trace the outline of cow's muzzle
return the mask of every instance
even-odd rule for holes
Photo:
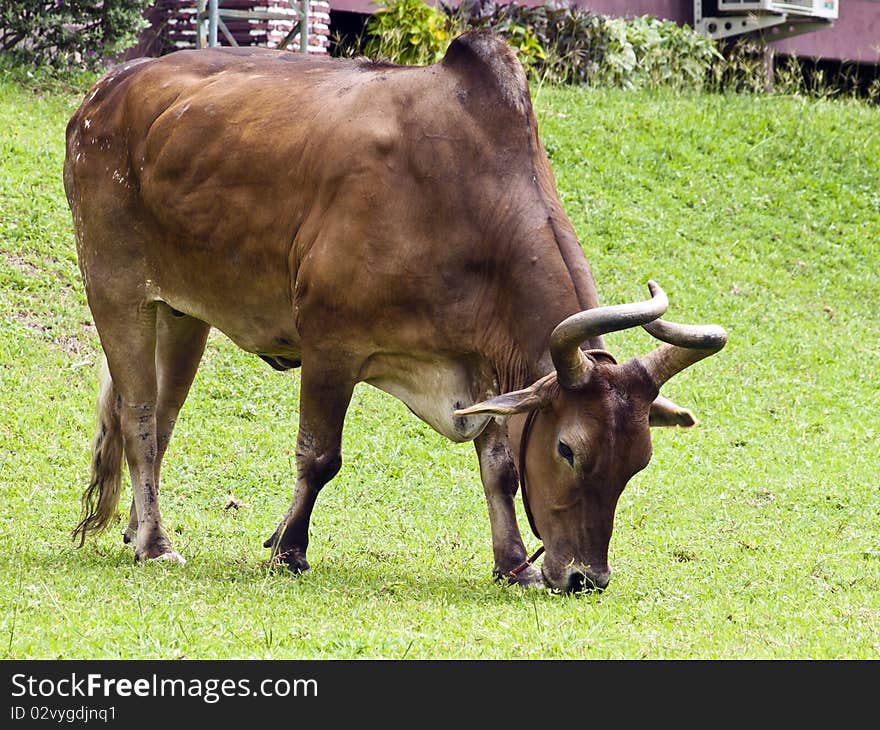
[[[597,592],[604,591],[610,582],[612,572],[608,569],[600,570],[594,570],[580,566],[571,565],[566,567],[555,576],[542,569],[546,584],[559,592],[566,593]]]

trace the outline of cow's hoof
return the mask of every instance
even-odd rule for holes
[[[135,559],[140,562],[167,562],[180,565],[185,565],[186,561],[180,554],[173,550],[169,550],[154,556],[149,556],[137,553],[135,555]]]
[[[535,565],[531,564],[516,574],[511,572],[501,573],[495,570],[495,579],[499,581],[504,580],[510,585],[516,585],[525,588],[542,588],[546,586],[540,568]]]
[[[509,581],[512,585],[516,585],[523,588],[545,588],[545,582],[539,569],[533,569],[530,571],[524,571],[517,576],[510,576]]]
[[[136,530],[131,530],[130,528],[126,528],[126,529],[122,534],[123,543],[127,545],[133,543],[136,537]]]
[[[307,572],[310,568],[309,562],[304,559],[303,560],[294,562],[288,562],[287,567],[288,571],[294,574],[299,574]]]
[[[310,566],[304,555],[297,551],[292,550],[285,552],[279,552],[274,555],[272,561],[274,566],[281,568],[285,568],[290,572],[294,574],[300,574],[308,571]]]
[[[175,563],[181,565],[185,565],[186,561],[184,557],[175,551],[168,551],[154,558],[151,558],[152,561],[165,561]]]

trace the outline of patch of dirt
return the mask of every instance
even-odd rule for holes
[[[12,314],[12,319],[37,334],[44,334],[52,327],[42,323],[33,312],[27,311],[20,311]]]
[[[87,345],[81,342],[76,338],[69,336],[63,335],[54,338],[53,342],[70,355],[79,358],[82,354],[90,349]]]
[[[697,559],[697,554],[693,551],[687,548],[681,547],[676,547],[673,551],[673,558],[678,562],[689,562]]]
[[[37,262],[36,264],[23,255],[15,253],[2,252],[2,258],[9,267],[34,278],[41,278],[46,279],[59,286],[62,292],[66,293],[75,290],[79,284],[71,282],[69,277],[73,274],[68,273],[55,257],[44,255],[35,255]]]
[[[21,255],[4,252],[3,256],[7,263],[13,268],[23,273],[33,276],[40,274],[40,269]]]
[[[31,332],[48,340],[54,345],[76,360],[75,366],[80,366],[91,364],[92,360],[91,356],[94,349],[90,340],[98,334],[92,322],[80,322],[80,328],[83,335],[79,336],[67,334],[54,335],[51,331],[53,326],[44,324],[34,312],[21,310],[12,315],[11,319],[25,327]]]
[[[236,511],[243,508],[245,508],[249,505],[247,503],[238,499],[233,495],[228,495],[223,509],[227,511],[231,509]]]

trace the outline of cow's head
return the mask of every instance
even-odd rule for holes
[[[543,538],[546,554],[541,570],[548,585],[565,592],[591,588],[604,589],[610,578],[607,556],[617,501],[629,479],[647,465],[653,453],[649,425],[694,424],[686,411],[681,418],[671,417],[669,411],[652,416],[652,407],[662,385],[680,370],[720,350],[726,342],[726,332],[719,326],[686,326],[658,320],[669,305],[665,293],[653,282],[649,282],[652,298],[644,302],[591,309],[566,318],[552,332],[550,350],[556,370],[524,390],[504,394],[455,413],[459,415],[526,416],[521,437],[513,443],[526,488],[526,502],[535,531]],[[640,325],[664,343],[647,355],[619,365],[606,351],[581,350],[580,343],[599,335]]]

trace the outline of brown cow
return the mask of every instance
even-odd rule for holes
[[[309,520],[318,492],[340,470],[342,424],[356,382],[367,382],[402,399],[416,415],[452,441],[475,441],[489,511],[496,574],[525,585],[544,582],[562,591],[607,585],[607,553],[617,500],[628,479],[647,464],[652,450],[648,424],[693,425],[692,415],[657,395],[666,378],[723,347],[725,336],[720,327],[687,327],[660,321],[668,300],[653,282],[648,302],[600,308],[591,271],[560,201],[538,133],[524,72],[509,46],[489,33],[473,31],[454,40],[442,62],[425,68],[308,57],[283,52],[218,49],[182,52],[115,68],[95,85],[68,125],[64,183],[73,218],[83,281],[107,362],[102,384],[91,483],[84,496],[84,518],[75,531],[81,542],[116,515],[123,453],[132,476],[133,500],[125,540],[134,543],[136,558],[179,560],[162,525],[158,503],[160,467],[174,424],[197,369],[211,325],[279,369],[302,366],[296,485],[291,506],[266,546],[294,572],[306,570]],[[604,348],[603,333],[641,325],[668,344],[620,366]],[[518,456],[531,519],[547,548],[541,572],[526,557],[514,513]]]

